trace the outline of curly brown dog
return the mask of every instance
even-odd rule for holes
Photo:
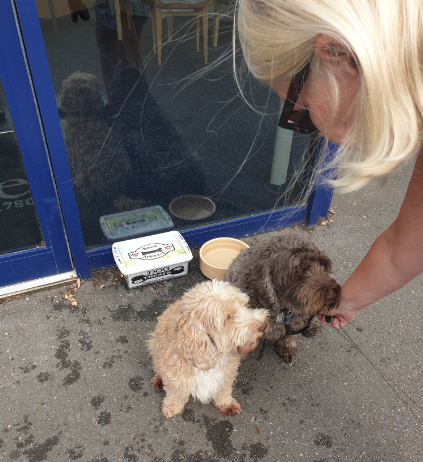
[[[168,307],[158,319],[158,323],[147,344],[153,359],[155,376],[152,382],[154,387],[159,390],[165,389],[166,395],[162,404],[162,413],[165,418],[170,418],[182,412],[185,404],[191,395],[203,403],[213,400],[216,408],[224,415],[238,415],[241,411],[240,405],[232,396],[232,387],[242,356],[254,350],[268,325],[267,319],[268,310],[254,310],[248,307],[248,297],[235,287],[222,281],[212,280],[197,285],[183,295],[183,297]]]
[[[285,362],[291,362],[296,355],[296,336],[300,333],[307,337],[317,334],[317,325],[311,323],[312,318],[321,311],[337,308],[339,301],[340,286],[331,275],[332,261],[310,241],[308,235],[302,230],[289,228],[279,232],[269,240],[261,242],[248,249],[244,250],[234,259],[223,279],[239,288],[250,297],[251,307],[267,308],[270,312],[270,326],[263,338],[275,341],[276,351]]]

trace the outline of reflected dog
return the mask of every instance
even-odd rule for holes
[[[229,284],[221,281],[211,280],[197,285],[184,294],[182,298],[169,306],[158,319],[157,326],[147,342],[149,351],[153,359],[155,376],[152,382],[155,389],[167,392],[162,404],[162,413],[165,418],[170,418],[182,412],[184,407],[190,396],[204,403],[213,401],[216,408],[224,415],[238,415],[241,411],[240,405],[232,396],[232,387],[242,357],[255,349],[268,324],[267,319],[268,311],[263,309],[254,310],[248,307],[249,297]]]
[[[270,311],[270,326],[263,338],[275,341],[276,351],[285,362],[291,362],[296,355],[296,337],[300,333],[307,337],[315,336],[318,329],[317,325],[311,322],[316,314],[325,310],[335,309],[339,303],[340,286],[331,275],[332,261],[311,242],[307,234],[303,230],[289,228],[279,232],[269,240],[261,242],[248,249],[244,250],[234,259],[223,279],[249,295],[251,306],[255,308],[264,307]]]

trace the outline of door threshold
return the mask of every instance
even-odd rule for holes
[[[77,277],[75,272],[73,271],[71,272],[63,273],[56,275],[50,276],[16,284],[11,285],[0,288],[0,298],[12,296],[55,285],[61,283],[74,280],[76,281]]]

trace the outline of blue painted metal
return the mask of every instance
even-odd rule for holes
[[[8,255],[1,256],[0,261],[1,286],[3,287],[11,285],[57,274],[56,267],[55,256],[52,250],[44,248],[37,248],[20,252],[16,252]],[[71,267],[69,271],[73,271]]]
[[[303,222],[305,218],[306,210],[305,204],[288,208],[245,217],[195,228],[180,231],[190,247],[201,246],[204,242],[217,237],[229,237],[240,238],[262,233],[272,231]],[[87,253],[91,270],[113,266],[115,263],[112,255],[111,246],[107,246],[90,250]]]
[[[324,139],[320,139],[317,151],[315,166],[319,165],[319,159],[323,156],[320,165],[323,172],[318,175],[316,179],[315,185],[307,201],[306,222],[307,226],[312,226],[317,224],[320,217],[322,217],[326,219],[332,198],[333,193],[333,189],[326,184],[326,180],[336,178],[336,171],[332,169],[326,169],[326,167],[335,155],[338,147],[332,143],[328,143],[327,148],[324,152],[323,150],[326,144]]]
[[[15,2],[32,78],[48,147],[55,178],[70,247],[74,264],[78,277],[87,279],[90,275],[86,253],[68,164],[52,83],[35,1],[17,0]]]
[[[61,215],[42,134],[33,94],[11,3],[3,0],[0,4],[0,75],[28,178],[45,244],[45,248],[33,249],[0,256],[0,280],[2,285],[14,283],[60,273],[72,271],[72,265]],[[24,265],[28,265],[27,270],[22,270]]]

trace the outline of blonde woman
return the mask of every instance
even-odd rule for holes
[[[352,191],[368,183],[372,178],[386,175],[408,161],[416,159],[413,173],[398,217],[376,240],[364,258],[342,287],[340,308],[329,313],[334,327],[344,327],[362,309],[402,287],[423,271],[423,2],[419,0],[239,0],[237,12],[239,36],[247,65],[256,78],[270,85],[285,103],[279,124],[283,127],[305,133],[317,132],[328,140],[340,146],[334,162],[338,170],[337,180],[332,183],[344,192]],[[326,323],[324,313],[318,316],[321,322]]]

